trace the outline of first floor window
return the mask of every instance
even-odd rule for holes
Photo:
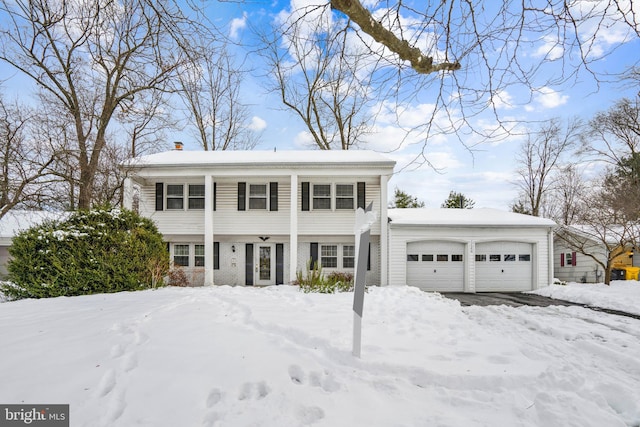
[[[351,245],[343,245],[343,268],[354,268],[355,266],[355,246]]]
[[[329,268],[337,268],[337,245],[321,245],[321,263],[322,267]]]
[[[174,256],[173,261],[175,266],[189,266],[189,244],[175,244],[174,247]]]
[[[573,255],[570,251],[569,253],[566,253],[565,258],[565,265],[570,266],[574,265],[573,264]]]
[[[205,203],[205,186],[200,184],[196,185],[191,185],[190,183],[188,191],[189,195],[188,206],[189,209],[204,209]]]
[[[183,185],[168,184],[167,187],[167,209],[175,209],[179,210],[183,209],[184,205],[183,200],[184,202]]]
[[[194,248],[194,265],[197,267],[203,267],[205,264],[205,254],[204,245],[198,244],[196,244]]]

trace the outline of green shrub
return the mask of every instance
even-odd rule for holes
[[[297,279],[295,284],[299,285],[301,290],[306,293],[312,292],[317,293],[349,292],[353,290],[353,276],[351,273],[339,272],[331,272],[326,278],[323,273],[321,267],[317,262],[311,267],[311,260],[307,264],[307,269],[306,273],[299,271],[297,273]]]
[[[10,284],[3,285],[0,291],[12,298],[38,298],[138,290],[161,285],[169,266],[169,257],[161,236],[153,222],[131,211],[114,209],[73,212],[66,220],[48,222],[20,233],[13,239],[10,251],[11,259],[8,265]]]

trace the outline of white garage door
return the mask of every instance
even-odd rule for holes
[[[532,245],[528,243],[510,242],[488,242],[476,244],[475,259],[476,292],[511,291],[523,291],[532,289],[533,277],[533,260]]]
[[[442,291],[459,292],[464,290],[464,252],[465,245],[461,243],[441,241],[424,241],[407,243],[407,284],[429,291]]]

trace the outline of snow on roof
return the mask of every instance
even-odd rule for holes
[[[397,208],[388,210],[388,215],[392,224],[401,225],[424,225],[447,226],[490,226],[553,227],[556,225],[554,221],[548,219],[487,208],[461,209],[429,208],[412,208],[400,209]]]
[[[332,164],[373,164],[380,166],[393,167],[396,162],[381,154],[368,150],[329,150],[265,151],[197,151],[173,150],[134,158],[124,163],[125,167],[204,165],[252,165],[259,164],[276,165],[280,164],[295,165],[306,165],[327,163]]]
[[[20,232],[24,230],[40,224],[48,220],[55,220],[60,219],[66,214],[62,212],[34,211],[20,210],[11,210],[0,219],[0,239],[10,239]]]

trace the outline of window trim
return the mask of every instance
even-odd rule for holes
[[[184,184],[166,184],[166,210],[184,210]],[[177,186],[181,188],[180,196],[178,197],[177,193],[172,195],[169,188],[177,188]],[[172,207],[170,202],[175,201],[180,200],[180,207]]]
[[[342,268],[344,269],[348,268],[351,269],[355,268],[355,245],[346,244],[342,244]],[[351,265],[349,266],[345,265],[345,260],[350,260]],[[349,249],[351,252],[351,254],[346,254],[346,249]]]
[[[189,210],[204,210],[205,206],[205,197],[206,189],[204,184],[188,184],[188,201],[187,205]],[[201,195],[192,195],[192,188],[202,188]],[[192,202],[198,201],[202,200],[202,207],[192,207]]]
[[[190,267],[190,249],[191,243],[173,243],[172,248],[172,259],[173,265],[180,267]],[[186,258],[186,264],[175,262],[178,257],[182,258]],[[184,253],[177,254],[177,248],[186,248],[186,254]]]
[[[247,204],[248,210],[263,211],[268,210],[269,205],[268,203],[269,199],[269,185],[265,183],[248,183],[247,200]],[[256,194],[252,194],[252,189],[256,189],[259,187],[264,187],[264,193]],[[252,207],[252,201],[259,201],[261,205],[265,205],[262,207]]]
[[[328,243],[327,244],[321,243],[320,246],[319,251],[320,265],[324,268],[334,268],[332,269],[338,268],[338,244],[334,244]],[[335,249],[335,254],[333,253],[329,254],[325,254],[325,248]],[[324,261],[331,259],[335,259],[335,265],[330,265]]]
[[[355,185],[352,183],[335,183],[335,210],[355,210],[355,197],[356,199]],[[338,191],[339,187],[347,187],[351,188],[351,196],[341,196]],[[350,207],[340,207],[338,201],[350,200]]]
[[[311,206],[313,210],[318,210],[322,211],[333,210],[333,194],[334,196],[333,185],[330,183],[313,183],[311,186]],[[329,195],[316,195],[316,189],[321,187],[328,187],[329,191]],[[329,203],[329,207],[316,207],[316,201],[326,201],[327,199]]]
[[[205,245],[200,243],[195,243],[194,246],[194,267],[204,267],[205,265]],[[200,256],[198,253],[198,249],[200,248],[202,249],[202,253]],[[201,264],[199,264],[199,260],[201,260]]]

